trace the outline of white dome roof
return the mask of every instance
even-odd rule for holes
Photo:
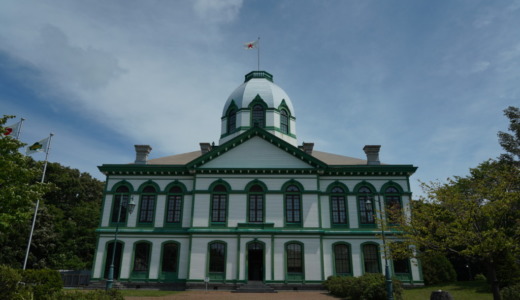
[[[295,117],[295,112],[291,100],[285,91],[277,85],[272,82],[272,75],[264,71],[254,71],[245,75],[245,82],[235,89],[228,98],[224,107],[222,114],[223,118],[225,116],[229,107],[233,100],[239,109],[248,107],[258,94],[269,108],[274,108],[278,109],[283,100],[289,109],[291,116]]]

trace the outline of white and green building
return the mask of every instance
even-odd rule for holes
[[[384,217],[385,207],[405,208],[411,199],[409,177],[418,169],[412,165],[383,164],[379,162],[379,146],[365,145],[366,160],[314,150],[313,143],[297,143],[295,110],[289,96],[273,82],[272,74],[262,71],[253,71],[245,76],[245,82],[232,92],[224,106],[221,118],[221,134],[219,144],[200,143],[200,150],[154,159],[147,159],[152,147],[145,145],[136,145],[136,161],[129,164],[104,164],[98,168],[107,176],[92,276],[92,280],[102,282],[108,273],[119,211],[119,231],[116,245],[115,278],[125,285],[168,285],[191,288],[202,287],[206,279],[213,288],[233,288],[252,281],[261,281],[275,288],[314,288],[331,275],[359,276],[369,272],[383,273],[385,262],[377,219]],[[391,273],[408,283],[422,284],[421,270],[416,260],[390,261]],[[137,206],[131,215],[125,208],[119,210],[121,201],[125,204],[133,198]]]

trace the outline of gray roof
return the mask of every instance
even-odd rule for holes
[[[368,161],[361,159],[324,152],[314,150],[311,155],[317,159],[329,165],[366,165]],[[184,165],[197,158],[202,155],[201,151],[195,151],[176,155],[174,155],[148,160],[147,163],[149,165]]]

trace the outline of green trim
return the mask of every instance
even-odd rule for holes
[[[134,193],[134,189],[132,184],[126,180],[123,180],[118,182],[113,185],[111,191],[110,189],[110,193],[116,193],[116,190],[121,186],[125,186],[129,188],[129,194],[133,194]],[[107,177],[107,184],[108,182],[108,175]]]
[[[274,235],[271,235],[271,280],[274,280],[274,273],[275,275],[274,267],[275,263],[274,262],[274,247],[275,249],[274,242]]]
[[[274,228],[274,223],[263,223],[253,222],[251,223],[239,223],[237,224],[237,228],[262,229],[269,229]]]
[[[323,237],[324,236],[320,235],[320,250],[321,268],[321,280],[325,280],[324,262],[323,241]]]
[[[188,254],[187,269],[187,280],[189,280],[190,279],[191,265],[192,246],[192,239],[193,239],[192,235],[189,235],[189,250]]]
[[[155,190],[155,194],[161,193],[162,192],[158,184],[153,181],[150,179],[141,184],[137,190],[137,193],[141,193],[142,195],[144,188],[146,188],[148,186],[152,186]]]
[[[109,181],[108,176],[106,176],[102,198],[102,202],[100,208],[100,218],[98,223],[98,227],[102,227],[103,221],[103,214],[106,203],[107,192],[108,182]],[[110,224],[111,219],[111,215],[108,215],[109,218],[107,223]]]
[[[195,190],[196,190],[197,176],[194,176],[193,179],[193,188],[191,200],[191,213],[190,228],[193,228],[194,226],[193,221],[194,223],[194,217],[196,193]],[[209,224],[209,219],[208,222]]]
[[[153,243],[147,240],[140,240],[133,243],[132,257],[131,264],[129,280],[148,280],[151,266],[151,256],[153,249]],[[136,249],[137,245],[142,243],[150,245],[149,246],[149,250],[147,260],[148,258],[148,264],[147,262],[148,269],[145,271],[134,271],[135,263],[135,259]]]
[[[248,234],[252,233],[259,234],[276,234],[285,235],[290,234],[301,235],[299,234],[309,235],[340,236],[361,236],[363,235],[373,237],[381,234],[380,229],[374,227],[373,229],[367,228],[351,228],[343,230],[339,229],[323,229],[315,227],[311,228],[298,228],[282,227],[268,228],[266,225],[266,229],[261,230],[254,228],[222,227],[224,228],[203,227],[183,228],[152,228],[148,227],[140,228],[120,228],[118,233],[127,235],[136,234],[158,234],[167,235],[176,234],[180,235],[199,234],[234,234],[239,233]],[[112,235],[115,233],[115,228],[109,227],[95,229],[98,234]],[[401,232],[393,229],[392,232],[386,232],[386,236],[397,236],[401,234]]]
[[[241,235],[239,235],[241,234],[237,235],[237,253],[236,258],[237,256],[236,263],[236,273],[235,280],[240,280],[240,259]]]
[[[266,124],[266,111],[268,107],[268,106],[265,102],[260,96],[258,93],[253,100],[251,102],[248,107],[250,111],[250,118],[249,123],[251,127],[255,127],[255,124],[253,124],[253,110],[254,106],[258,105],[262,106],[263,110],[263,124],[259,124],[261,128],[265,128]]]
[[[331,249],[332,255],[331,254],[332,260],[333,272],[334,276],[353,276],[353,269],[352,252],[352,248],[350,243],[341,241],[340,242],[336,242],[331,245]],[[338,245],[346,245],[348,249],[348,256],[350,268],[350,272],[345,274],[338,274],[336,270],[336,257],[335,246]],[[362,265],[362,269],[364,270],[364,262],[363,260],[361,261]]]

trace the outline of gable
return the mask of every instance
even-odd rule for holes
[[[232,149],[202,165],[200,168],[286,168],[313,168],[312,166],[287,152],[279,148],[265,140],[257,136],[255,136]]]

